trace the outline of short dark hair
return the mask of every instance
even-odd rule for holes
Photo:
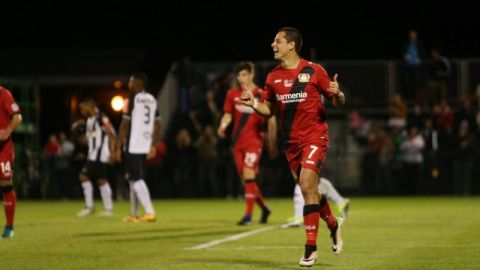
[[[133,76],[136,80],[137,79],[141,80],[145,87],[147,84],[147,75],[143,72],[136,72],[132,74],[132,78]]]
[[[284,27],[277,31],[280,32],[285,32],[285,37],[288,42],[294,42],[295,44],[295,51],[298,53],[296,54],[300,54],[301,49],[303,44],[303,40],[301,32],[297,29],[292,27]]]
[[[234,70],[235,75],[238,75],[242,70],[246,70],[250,73],[252,73],[254,70],[254,65],[252,62],[248,61],[244,61],[237,63],[234,67],[233,72]]]

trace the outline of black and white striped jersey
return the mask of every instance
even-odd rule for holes
[[[109,139],[106,129],[110,122],[107,116],[104,113],[100,112],[97,115],[88,117],[86,123],[86,135],[88,142],[88,153],[87,160],[92,161],[99,161],[104,163],[108,162],[110,156]]]
[[[157,109],[157,101],[152,95],[143,90],[133,95],[129,100],[123,115],[124,118],[130,121],[129,131],[127,136],[124,150],[128,153],[133,154],[147,154],[151,146],[154,129],[154,125],[155,121],[161,119]]]

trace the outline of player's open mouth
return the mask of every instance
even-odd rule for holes
[[[273,51],[274,54],[276,54],[280,51],[278,49],[274,48]]]

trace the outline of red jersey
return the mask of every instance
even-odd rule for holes
[[[258,114],[250,107],[243,104],[240,99],[240,95],[244,91],[240,88],[233,88],[228,91],[224,104],[224,112],[232,114],[234,124],[232,134],[234,144],[256,142],[263,142],[263,132],[264,118]],[[251,93],[260,101],[265,100],[264,91],[256,86]]]
[[[20,113],[20,109],[14,99],[9,90],[0,86],[0,130],[6,128],[10,124],[10,120],[13,115]],[[10,136],[6,141],[0,142],[0,152],[8,149],[4,148],[10,148],[9,151],[13,150],[13,142]]]
[[[322,95],[329,99],[334,95],[326,90],[331,80],[323,67],[317,64],[301,59],[298,65],[295,69],[285,69],[279,65],[268,74],[265,87],[267,100],[276,103],[282,130],[283,138],[287,147],[314,141],[324,140],[328,143],[328,126],[326,120],[325,108],[323,102]]]

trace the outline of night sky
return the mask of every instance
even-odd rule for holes
[[[37,49],[41,48],[60,49],[120,49],[127,48],[146,49],[153,61],[171,62],[185,54],[191,55],[193,59],[205,61],[213,60],[270,59],[272,55],[269,45],[278,29],[283,26],[295,26],[304,33],[305,53],[309,47],[317,47],[319,59],[364,59],[368,58],[383,59],[399,58],[402,44],[409,29],[415,28],[427,47],[441,46],[447,55],[454,57],[480,56],[480,23],[478,17],[480,10],[457,1],[436,5],[419,4],[420,1],[401,1],[380,6],[363,2],[334,1],[292,1],[289,6],[284,2],[242,1],[210,1],[206,3],[183,1],[161,1],[146,3],[139,1],[47,1],[25,4],[12,1],[2,4],[2,49]]]

